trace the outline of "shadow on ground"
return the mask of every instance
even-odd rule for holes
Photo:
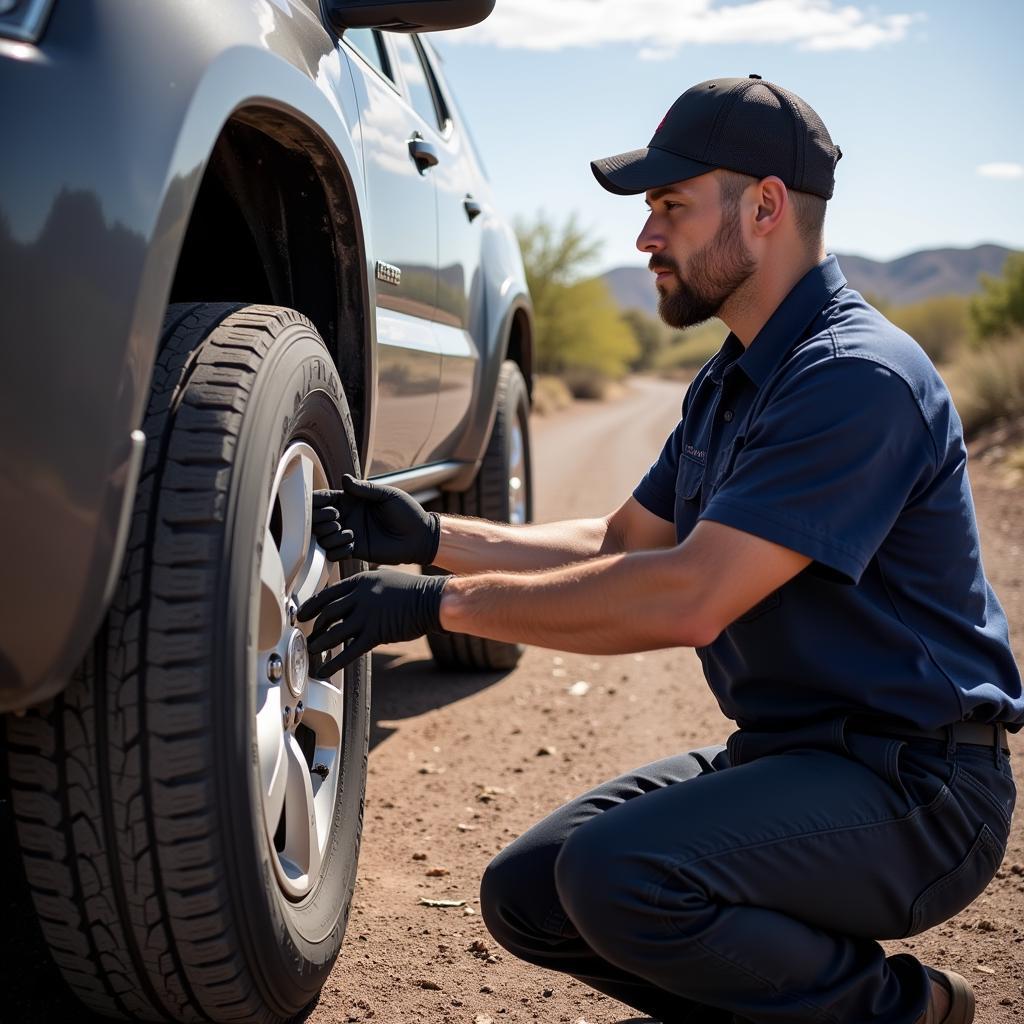
[[[438,669],[432,659],[387,653],[372,655],[371,750],[398,730],[397,722],[419,716],[469,697],[499,682],[508,675],[507,671],[488,672],[450,671]]]

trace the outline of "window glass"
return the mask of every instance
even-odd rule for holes
[[[397,33],[390,35],[402,72],[411,105],[426,123],[435,128],[440,128],[442,124],[425,68],[411,38],[406,34]]]
[[[366,28],[354,28],[345,30],[344,39],[351,45],[370,63],[389,79],[394,79],[383,46],[383,42],[376,31]]]

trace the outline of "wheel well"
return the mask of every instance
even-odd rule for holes
[[[174,276],[169,302],[208,301],[238,301],[286,306],[308,315],[334,356],[351,410],[361,457],[365,461],[368,423],[369,330],[364,263],[355,205],[336,157],[315,131],[280,112],[260,107],[237,111],[223,129],[215,145],[193,206]]]
[[[531,322],[526,312],[522,307],[515,311],[510,327],[510,333],[507,358],[513,360],[519,367],[525,380],[529,397],[532,402],[533,380],[533,351]]]

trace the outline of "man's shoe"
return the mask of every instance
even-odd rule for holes
[[[973,990],[965,978],[954,972],[941,970],[926,966],[924,967],[932,983],[931,995],[928,1006],[923,1016],[918,1019],[917,1024],[972,1024],[975,1014],[975,999]],[[936,1007],[935,986],[940,986],[948,993],[949,1003],[947,1011],[940,1017]]]

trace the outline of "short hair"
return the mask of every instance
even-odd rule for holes
[[[827,200],[817,195],[789,188],[789,195],[793,207],[794,219],[799,236],[808,250],[815,249],[822,241]],[[723,207],[731,210],[738,204],[743,191],[760,178],[726,169],[720,169],[719,179],[720,185],[720,194]]]

